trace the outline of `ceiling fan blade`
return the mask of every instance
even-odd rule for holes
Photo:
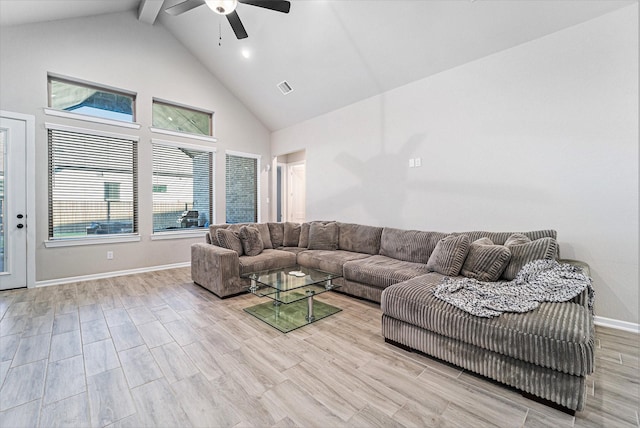
[[[200,6],[205,4],[205,0],[187,0],[177,4],[164,10],[165,12],[171,15],[176,16],[186,12]]]
[[[243,39],[249,37],[236,11],[234,11],[226,15],[227,18],[238,40],[239,39]]]
[[[285,13],[289,13],[290,9],[290,1],[278,0],[238,0],[239,3],[241,3],[260,7],[280,12]]]

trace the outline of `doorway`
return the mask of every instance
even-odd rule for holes
[[[28,179],[29,159],[33,146],[34,118],[30,116],[1,112],[0,117],[0,290],[25,287],[34,282],[34,264],[35,252],[31,251],[33,247],[28,245],[30,239],[34,238],[35,230],[29,230],[27,226],[29,198],[33,194],[32,190],[33,181]],[[32,221],[32,229],[35,229],[35,221]]]
[[[284,221],[300,223],[304,222],[306,218],[306,168],[305,151],[297,152],[278,156],[276,160],[277,165],[276,178],[276,193],[275,197],[276,203],[276,220],[280,222]]]

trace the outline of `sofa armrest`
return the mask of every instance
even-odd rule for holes
[[[570,259],[558,259],[558,263],[564,263],[573,265],[579,267],[583,270],[584,274],[590,277],[590,268],[588,264],[584,262],[576,260]],[[570,302],[576,303],[582,306],[587,307],[589,306],[589,292],[586,288],[582,293],[570,300]]]
[[[219,297],[224,297],[240,293],[247,290],[249,281],[240,277],[239,272],[239,259],[238,255],[235,251],[209,244],[203,243],[197,243],[191,245],[191,272],[192,280],[197,284],[211,291]]]

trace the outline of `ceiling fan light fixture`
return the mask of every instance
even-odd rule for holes
[[[231,13],[236,9],[238,2],[237,0],[205,0],[205,2],[210,9],[216,13],[222,15],[227,15]]]

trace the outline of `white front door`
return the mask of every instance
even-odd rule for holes
[[[27,136],[27,125],[25,121],[1,117],[0,122],[0,290],[23,287],[27,286],[27,220],[26,216],[27,198],[26,156]]]
[[[288,166],[289,175],[288,190],[288,213],[289,221],[294,222],[301,223],[305,222],[306,214],[306,173],[305,162],[290,164]]]

